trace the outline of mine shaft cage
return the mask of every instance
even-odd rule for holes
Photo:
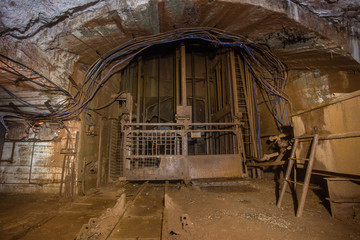
[[[128,123],[122,125],[123,139],[123,161],[124,166],[123,174],[127,179],[140,180],[156,180],[209,178],[232,177],[243,177],[247,175],[242,154],[243,152],[241,128],[241,123],[190,123],[186,124],[182,123]],[[205,139],[204,144],[207,148],[202,152],[189,152],[189,143],[195,139]],[[228,148],[224,149],[217,148],[221,142],[227,143]]]
[[[173,55],[168,53],[161,55],[162,48],[140,56],[131,63],[119,74],[118,78],[122,79],[120,88],[123,94],[118,97],[120,105],[120,113],[118,121],[116,148],[116,157],[118,161],[113,161],[113,180],[120,176],[132,180],[166,180],[212,178],[226,178],[247,177],[246,156],[258,156],[258,140],[256,117],[256,101],[254,80],[251,76],[249,68],[239,54],[231,49],[211,49],[198,44],[193,45],[188,43],[187,52],[183,43],[168,49]]]

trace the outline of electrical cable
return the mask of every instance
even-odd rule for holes
[[[81,85],[76,93],[72,96],[70,93],[39,73],[24,65],[5,56],[0,54],[1,57],[20,67],[12,69],[17,74],[21,71],[28,72],[39,77],[37,81],[44,80],[48,86],[43,83],[39,83],[61,92],[66,98],[54,106],[54,112],[46,113],[48,112],[35,113],[26,118],[33,120],[55,120],[64,121],[73,119],[79,116],[84,110],[88,108],[89,103],[93,100],[101,88],[106,84],[113,74],[126,68],[131,61],[146,50],[154,46],[165,44],[180,43],[186,41],[199,41],[210,45],[216,48],[222,47],[234,49],[243,59],[263,96],[267,95],[265,103],[270,105],[270,110],[279,128],[288,123],[286,107],[292,105],[283,90],[286,85],[287,68],[279,59],[274,56],[266,45],[256,43],[237,35],[227,33],[221,30],[210,28],[183,28],[159,34],[134,38],[111,50],[96,60],[89,68]],[[113,101],[99,108],[89,109],[94,111],[103,109],[113,104],[116,100]],[[7,92],[13,97],[19,99],[15,94]],[[25,101],[24,104],[33,107],[31,103]]]

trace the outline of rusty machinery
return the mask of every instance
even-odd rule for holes
[[[207,178],[232,177],[247,177],[246,154],[258,155],[256,143],[256,135],[254,115],[255,100],[253,95],[249,96],[245,93],[254,91],[253,85],[243,83],[247,73],[242,61],[232,50],[217,51],[210,62],[209,56],[201,57],[205,66],[203,80],[197,77],[200,58],[194,63],[194,53],[191,48],[186,54],[185,45],[182,44],[175,49],[175,57],[173,61],[174,82],[170,86],[174,91],[173,96],[161,98],[160,84],[161,80],[161,61],[159,56],[148,60],[142,56],[137,59],[136,66],[131,69],[137,73],[129,73],[129,69],[124,69],[122,78],[125,82],[136,81],[137,85],[134,90],[124,87],[123,92],[118,98],[120,103],[121,141],[119,146],[122,150],[121,157],[121,175],[131,180],[157,180]],[[146,73],[146,64],[155,65],[156,73]],[[156,96],[145,99],[146,88],[153,88],[155,93],[147,93]],[[187,64],[191,69],[187,77],[186,69]],[[190,59],[190,64],[185,62],[187,54]],[[202,81],[203,87],[199,84],[194,81]],[[174,108],[166,106],[173,103]],[[172,120],[169,114],[175,115]],[[147,79],[153,80],[147,83]],[[188,93],[189,88],[192,92]]]

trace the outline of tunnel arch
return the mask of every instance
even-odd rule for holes
[[[77,85],[83,84],[84,75],[92,63],[111,49],[126,41],[139,37],[144,37],[186,27],[215,27],[236,34],[241,34],[252,40],[267,44],[278,58],[285,62],[291,71],[291,81],[288,93],[295,102],[294,110],[302,110],[331,99],[337,94],[344,94],[359,89],[358,76],[359,42],[355,31],[335,24],[328,18],[321,16],[306,5],[306,1],[271,1],[267,0],[253,1],[244,0],[232,1],[207,1],[203,0],[175,1],[138,1],[134,0],[120,1],[104,1],[82,0],[73,4],[44,3],[34,7],[25,0],[20,4],[8,2],[1,6],[1,41],[0,46],[2,54],[18,60],[52,80],[61,87],[74,92]],[[93,125],[88,124],[87,120],[70,124],[92,136],[91,140],[86,139],[84,144],[94,146],[101,141],[96,138],[103,119],[110,120],[112,116],[100,116],[93,112],[94,120]],[[51,99],[53,106],[60,99],[58,95],[43,94],[39,91],[24,90],[17,86],[12,89],[18,94],[28,93],[28,102],[39,104],[48,112],[43,103]],[[264,134],[277,134],[276,125],[263,122]],[[88,153],[81,153],[79,157],[92,159],[102,155],[91,148]],[[16,111],[8,106],[8,95],[2,94],[3,105],[7,110]],[[91,108],[104,104],[105,97],[92,104]],[[262,119],[270,119],[272,115],[266,115],[268,111],[262,110]],[[114,91],[114,85],[104,86],[108,93]],[[97,168],[91,165],[92,170]],[[43,10],[50,7],[49,11]]]

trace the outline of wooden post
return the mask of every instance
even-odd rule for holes
[[[318,142],[319,136],[318,134],[315,134],[312,142],[311,147],[309,159],[309,161],[306,172],[304,183],[302,191],[301,197],[297,211],[296,215],[297,217],[301,217],[303,213],[305,202],[309,186],[310,182],[313,165],[315,160],[315,156],[316,148]],[[296,182],[296,179],[293,180]]]

